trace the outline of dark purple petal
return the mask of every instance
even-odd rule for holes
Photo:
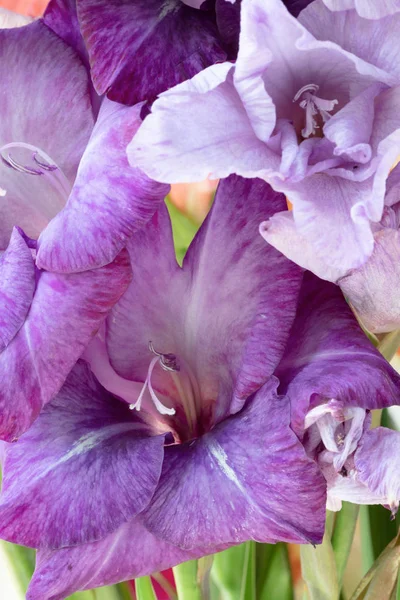
[[[130,521],[102,540],[91,544],[54,551],[42,550],[38,552],[36,569],[27,594],[27,600],[62,600],[77,590],[89,589],[139,577],[163,570],[180,563],[222,549],[218,548],[191,550],[182,550],[155,537],[144,527],[139,517]]]
[[[196,368],[200,381],[211,380],[217,386],[217,382],[233,380],[234,384],[231,412],[242,407],[245,399],[259,388],[272,374],[282,356],[290,328],[294,318],[303,272],[269,245],[265,245],[259,233],[259,224],[265,217],[286,208],[286,201],[283,195],[275,192],[268,184],[259,179],[246,179],[236,176],[232,176],[220,183],[214,203],[209,215],[188,251],[183,268],[189,272],[193,283],[188,313],[191,332],[195,334],[196,346],[192,346],[192,354],[197,355]]]
[[[107,93],[110,99],[127,104],[133,104],[145,100],[152,100],[163,91],[193,76],[206,67],[216,62],[225,60],[226,54],[218,40],[218,32],[212,13],[188,7],[179,0],[147,0],[143,2],[128,0],[78,0],[78,14],[83,35],[88,49],[92,71],[93,82],[98,93]]]
[[[39,267],[59,272],[83,271],[87,269],[104,265],[113,260],[135,230],[140,229],[151,217],[169,191],[169,186],[152,181],[140,170],[129,165],[126,154],[126,147],[141,122],[140,117],[140,106],[128,107],[105,100],[102,105],[99,117],[80,165],[76,181],[65,209],[56,216],[40,237],[37,263]]]
[[[110,309],[119,299],[130,281],[130,266],[124,251],[114,262],[103,268],[79,274],[61,275],[48,272],[38,272],[36,289],[30,310],[24,324],[6,349],[0,355],[0,437],[8,441],[12,441],[26,431],[38,415],[43,405],[50,401],[59,390],[73,366],[99,328]]]
[[[7,249],[0,257],[0,353],[4,350],[14,337],[24,322],[32,301],[35,288],[35,267],[31,251],[18,231],[14,229]]]
[[[298,16],[302,10],[308,6],[314,0],[283,0],[283,2],[287,8],[288,10],[293,16],[298,17]]]
[[[379,427],[365,433],[357,450],[355,456],[355,466],[357,470],[357,479],[362,483],[374,494],[381,498],[381,503],[389,506],[394,515],[397,511],[400,500],[400,482],[399,471],[400,445],[400,433],[383,427]]]
[[[175,261],[169,220],[165,208],[157,213],[148,227],[132,237],[128,246],[133,267],[133,282],[110,315],[107,340],[111,363],[119,374],[128,379],[144,382],[152,355],[148,347],[150,340],[157,350],[174,354],[185,364],[189,364],[200,387],[200,395],[205,404],[218,400],[217,418],[240,409],[246,397],[258,389],[273,372],[281,357],[294,316],[302,277],[301,270],[264,242],[258,232],[259,222],[266,216],[285,207],[285,199],[260,180],[247,180],[234,176],[220,183],[211,212],[190,247],[181,270]]]
[[[215,0],[215,7],[217,24],[220,35],[229,50],[228,58],[236,58],[238,48],[240,28],[240,18],[241,0],[237,0],[233,2],[225,0]]]
[[[291,332],[284,357],[276,373],[281,381],[280,391],[287,394],[291,402],[292,418],[292,426],[298,435],[302,436],[304,429],[304,419],[308,409],[330,399],[336,399],[348,406],[357,406],[368,409],[377,409],[399,403],[400,377],[372,345],[362,331],[337,286],[320,280],[308,273],[305,277],[296,319]]]
[[[322,475],[314,462],[306,457],[304,450],[289,426],[290,412],[288,402],[276,396],[276,379],[272,378],[256,395],[242,411],[220,423],[209,433],[195,441],[166,448],[163,469],[159,485],[150,505],[143,513],[146,526],[158,537],[184,548],[195,548],[199,545],[211,545],[239,543],[249,539],[270,543],[280,540],[299,543],[309,542],[320,543],[323,535],[326,497],[326,487]]]
[[[155,490],[160,475],[163,458],[164,436],[151,435],[149,429],[129,408],[103,389],[96,381],[86,363],[78,363],[55,399],[44,409],[36,422],[18,442],[7,446],[3,474],[3,486],[0,501],[0,534],[3,539],[38,548],[57,548],[96,541],[101,539],[138,514],[148,503]]]
[[[43,17],[43,22],[67,44],[73,48],[79,55],[85,64],[89,64],[87,52],[80,30],[77,13],[76,0],[50,0]]]
[[[17,171],[0,161],[0,184],[7,192],[0,205],[0,250],[7,246],[13,225],[20,225],[28,235],[36,238],[49,221],[64,205],[74,180],[79,162],[93,127],[93,119],[87,73],[78,56],[41,22],[36,22],[25,27],[0,31],[0,78],[4,92],[1,97],[0,147],[12,143],[27,144],[34,148],[5,148],[2,153],[6,160],[9,155],[23,166],[38,168],[34,160],[35,148],[47,155],[51,163],[57,165],[58,171],[38,176]]]

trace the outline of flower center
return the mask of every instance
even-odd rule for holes
[[[318,85],[312,83],[305,85],[298,90],[293,99],[293,102],[298,102],[300,99],[299,105],[305,112],[305,127],[302,129],[301,134],[304,139],[317,134],[317,130],[321,128],[321,122],[324,123],[331,117],[330,113],[338,103],[338,99],[330,100],[323,99],[316,95],[319,89]],[[320,124],[317,123],[319,119]]]
[[[158,352],[151,341],[148,342],[148,349],[155,355],[150,362],[144,384],[135,402],[128,405],[131,410],[141,410],[144,396],[147,389],[156,409],[161,415],[176,416],[174,420],[174,428],[177,433],[177,438],[181,440],[197,436],[202,426],[200,391],[197,381],[189,366],[178,359],[175,354]],[[170,385],[166,382],[166,388],[172,392],[177,409],[165,406],[158,396],[153,386],[152,378],[157,365],[171,377]]]
[[[44,177],[61,196],[65,202],[71,192],[71,185],[66,176],[54,161],[41,149],[33,145],[22,142],[15,142],[3,145],[0,149],[0,158],[4,165],[17,172],[34,176]],[[26,159],[15,159],[15,150],[20,155],[26,157]],[[0,195],[5,195],[5,190],[0,189]]]

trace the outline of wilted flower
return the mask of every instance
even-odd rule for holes
[[[374,247],[371,223],[381,220],[386,178],[400,151],[400,119],[398,108],[400,94],[397,51],[400,14],[394,14],[387,36],[387,19],[367,20],[361,18],[355,11],[330,12],[320,0],[310,3],[295,20],[279,0],[242,0],[239,56],[235,64],[227,62],[209,67],[192,79],[162,94],[143,123],[128,149],[129,159],[159,181],[197,181],[207,177],[224,177],[233,172],[246,177],[260,177],[270,182],[274,189],[284,192],[293,204],[293,213],[283,213],[293,230],[306,237],[316,257],[343,275],[365,262]],[[281,215],[269,219],[275,233],[273,237],[264,232],[268,240],[292,259],[302,261],[291,250],[287,227],[282,233],[279,228],[283,219]],[[364,44],[365,36],[373,36],[377,44]],[[351,26],[342,27],[345,19],[349,19]]]
[[[128,244],[133,273],[133,282],[107,318],[106,327],[83,354],[88,364],[78,363],[60,393],[18,443],[6,446],[3,491],[0,507],[0,534],[6,539],[39,548],[37,570],[28,595],[29,600],[58,600],[78,589],[85,589],[145,574],[250,539],[265,541],[320,542],[323,534],[327,483],[313,456],[307,457],[301,443],[305,415],[315,401],[333,398],[347,406],[389,406],[397,401],[400,379],[364,336],[336,287],[308,277],[304,280],[299,307],[298,299],[303,272],[255,234],[266,205],[272,213],[284,206],[285,199],[263,182],[232,177],[220,184],[212,210],[188,251],[182,270],[175,261],[172,238],[165,207],[160,208],[147,227],[133,235]]]

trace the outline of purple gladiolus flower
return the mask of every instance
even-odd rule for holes
[[[0,276],[1,281],[0,332],[0,437],[9,440],[17,439],[29,426],[46,403],[58,392],[70,370],[100,326],[108,312],[125,290],[130,280],[130,267],[126,252],[122,252],[127,237],[150,217],[168,190],[168,186],[152,182],[143,173],[129,167],[125,154],[125,135],[139,126],[139,107],[129,108],[106,101],[95,124],[91,102],[88,74],[78,55],[42,22],[42,20],[20,28],[0,30],[0,74],[4,92],[1,97],[2,115],[0,126]],[[57,237],[51,266],[41,258],[41,241]],[[66,257],[73,263],[71,269],[82,273],[62,275]],[[114,166],[108,171],[102,167],[111,154]],[[63,212],[63,228],[58,228],[59,212]]]
[[[261,177],[288,196],[293,205],[292,213],[284,212],[268,220],[274,236],[265,227],[264,236],[287,256],[301,263],[301,256],[292,251],[289,228],[306,238],[317,258],[343,276],[364,263],[373,251],[373,235],[370,224],[381,220],[386,178],[400,152],[400,139],[398,45],[399,13],[382,19],[368,20],[360,17],[355,10],[332,12],[319,0],[308,5],[295,20],[280,1],[242,0],[239,56],[235,64],[227,62],[209,67],[192,79],[162,94],[141,126],[128,149],[131,162],[159,181],[197,181],[207,177],[224,177],[233,172],[246,177]],[[378,41],[372,45],[365,43],[366,37]]]
[[[102,333],[93,341],[59,393],[20,441],[5,448],[3,491],[0,504],[0,533],[3,538],[39,548],[37,569],[28,594],[29,600],[60,600],[73,592],[135,577],[251,539],[266,541],[320,542],[323,534],[327,483],[315,456],[307,456],[303,446],[305,418],[316,402],[325,403],[334,398],[344,406],[377,408],[397,402],[400,379],[364,336],[337,287],[302,275],[301,270],[255,234],[262,214],[279,210],[286,200],[260,180],[246,180],[233,176],[221,183],[211,212],[189,249],[181,269],[175,261],[171,231],[165,206],[156,213],[149,224],[127,242],[133,270],[133,282],[109,315]]]

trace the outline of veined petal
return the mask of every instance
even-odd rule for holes
[[[299,21],[319,40],[330,40],[349,52],[393,75],[399,80],[400,76],[400,67],[397,58],[399,51],[399,38],[398,34],[400,21],[400,2],[394,0],[398,5],[396,10],[397,14],[384,13],[385,1],[361,0],[360,8],[364,8],[369,4],[382,13],[377,19],[369,17],[366,13],[360,14],[354,8],[354,0],[348,0],[348,8],[335,10],[333,4],[336,0],[315,0],[299,15]],[[370,43],[371,38],[374,42]]]
[[[282,361],[276,373],[281,382],[280,392],[287,394],[291,402],[292,412],[292,427],[301,438],[304,431],[304,418],[309,409],[331,399],[342,401],[345,406],[356,406],[367,409],[376,409],[398,404],[400,385],[400,377],[372,345],[361,329],[337,286],[319,280],[311,274],[306,274],[304,280],[297,316],[290,335],[288,345]]]
[[[129,165],[126,155],[126,146],[141,123],[140,116],[141,106],[128,107],[104,100],[92,136],[80,164],[76,181],[65,209],[56,216],[39,238],[37,262],[39,267],[58,272],[82,271],[92,268],[102,266],[112,261],[126,244],[128,238],[149,220],[169,191],[169,186],[150,180],[142,171]]]
[[[93,126],[93,120],[87,73],[78,56],[41,22],[35,22],[25,27],[0,31],[0,79],[4,90],[0,103],[2,117],[0,125],[0,148],[5,159],[11,158],[23,166],[28,162],[29,167],[36,166],[34,150],[3,146],[10,143],[27,144],[44,152],[58,168],[66,187],[66,191],[57,191],[51,182],[51,173],[38,176],[13,169],[0,160],[0,186],[8,192],[0,201],[0,248],[6,248],[13,225],[20,225],[29,236],[35,238],[51,219],[64,205],[76,174],[77,167]]]
[[[287,541],[299,543],[310,542],[319,543],[323,536],[326,495],[325,481],[315,463],[306,457],[304,450],[289,426],[289,406],[283,399],[276,396],[276,381],[273,377],[256,395],[243,410],[218,425],[210,432],[194,442],[166,448],[163,469],[159,485],[150,505],[143,513],[145,524],[153,533],[164,540],[188,549],[201,545],[235,544],[250,539],[266,542]]]
[[[389,332],[400,328],[400,303],[398,293],[400,282],[400,232],[392,229],[385,229],[376,233],[374,237],[375,241],[373,253],[366,263],[339,281],[340,287],[356,311],[362,323],[369,331],[377,333]]]
[[[285,206],[285,199],[262,180],[247,180],[233,176],[220,183],[212,209],[189,249],[181,270],[178,266],[174,256],[170,225],[165,207],[156,214],[149,226],[131,237],[128,246],[133,267],[133,282],[111,314],[107,324],[107,343],[112,365],[119,374],[128,379],[144,382],[152,355],[148,347],[150,340],[158,351],[172,353],[192,368],[194,378],[199,382],[201,400],[207,405],[216,403],[214,417],[218,419],[241,408],[245,399],[262,385],[273,372],[281,357],[295,313],[302,276],[301,270],[264,242],[258,232],[259,221]],[[154,372],[156,386],[161,384]]]
[[[215,397],[219,386],[226,394],[225,402],[220,399],[222,405],[231,399],[230,411],[235,412],[241,408],[246,398],[256,391],[272,374],[280,360],[295,313],[302,279],[302,271],[263,241],[258,231],[260,221],[287,206],[283,195],[275,192],[268,184],[258,178],[250,180],[232,176],[219,184],[213,206],[208,217],[195,238],[184,260],[183,270],[189,272],[192,285],[185,319],[186,335],[189,342],[188,355],[195,357],[195,366],[199,382],[206,382],[202,391],[204,398]],[[228,384],[234,381],[234,389]]]
[[[284,192],[293,204],[293,211],[294,223],[300,236],[307,239],[317,256],[318,262],[324,262],[334,271],[340,271],[342,275],[364,263],[373,251],[373,236],[366,207],[372,201],[373,189],[372,178],[362,181],[351,181],[338,176],[331,176],[323,173],[310,175],[303,180],[295,183],[274,181],[274,187]]]
[[[400,4],[399,0],[379,0],[379,3],[374,0],[323,0],[328,8],[333,11],[341,11],[355,8],[361,17],[368,19],[379,19],[387,15],[392,15],[400,11]]]
[[[85,64],[89,66],[87,51],[81,34],[77,15],[76,0],[50,0],[43,17],[43,22],[67,44],[73,48],[79,55]]]
[[[113,533],[98,542],[55,551],[43,550],[38,551],[36,569],[27,593],[27,600],[63,600],[73,592],[116,583],[150,574],[170,567],[185,561],[199,557],[222,549],[216,548],[193,550],[183,550],[157,538],[149,532],[143,524],[141,518],[137,517],[123,525]]]
[[[130,163],[139,167],[156,180],[174,183],[191,181],[195,182],[208,178],[222,178],[234,173],[248,177],[256,177],[279,167],[280,158],[257,138],[233,82],[234,65],[227,62],[209,67],[197,75],[192,80],[185,82],[166,92],[153,104],[151,114],[147,116],[128,148],[128,155]]]
[[[340,267],[336,268],[330,266],[327,258],[321,257],[316,253],[313,246],[306,236],[301,235],[295,223],[293,216],[293,211],[282,211],[275,214],[267,221],[261,223],[260,228],[260,232],[263,238],[270,244],[285,255],[289,259],[305,269],[310,271],[322,279],[334,282],[347,273],[347,269],[343,271]]]
[[[18,230],[14,229],[7,249],[0,257],[0,353],[4,350],[14,337],[23,324],[31,304],[35,288],[35,268],[32,254]]]
[[[396,514],[400,500],[400,480],[398,467],[400,454],[400,433],[383,427],[379,427],[365,433],[362,438],[355,455],[355,466],[357,470],[357,478],[373,493],[381,497],[381,503],[389,506],[393,514]]]
[[[78,14],[82,31],[89,54],[94,85],[99,94],[107,93],[110,99],[126,104],[133,104],[145,100],[152,100],[163,91],[191,77],[211,64],[225,60],[226,54],[219,41],[217,28],[212,14],[185,6],[181,0],[147,0],[143,3],[130,0],[77,0]]]
[[[122,295],[130,282],[130,266],[124,251],[111,264],[99,269],[79,274],[61,275],[48,272],[37,273],[38,278],[35,292],[31,307],[25,322],[6,349],[0,355],[0,437],[8,441],[13,441],[26,431],[38,415],[43,405],[50,401],[62,386],[68,374],[91,339],[96,333],[109,311]]]
[[[127,406],[106,392],[96,381],[87,365],[79,362],[55,399],[44,409],[36,422],[17,443],[6,446],[2,493],[0,500],[0,533],[3,539],[37,548],[58,548],[95,541],[101,539],[138,514],[148,503],[153,494],[160,475],[163,457],[164,436],[152,436],[147,426],[140,421]]]

